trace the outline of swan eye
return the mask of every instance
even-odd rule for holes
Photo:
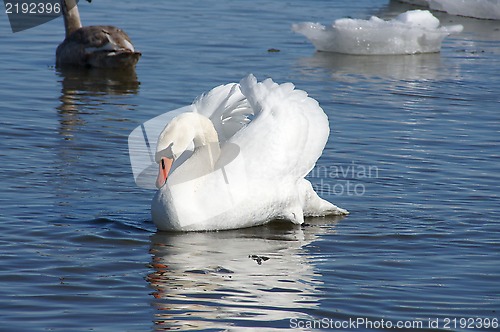
[[[155,154],[155,161],[160,164],[162,156],[163,157],[166,157],[171,159],[173,158],[173,154],[172,149],[173,143],[170,143],[166,148],[160,151],[157,151]]]

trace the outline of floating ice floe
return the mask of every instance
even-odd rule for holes
[[[500,20],[500,0],[399,0],[399,1],[428,7],[434,10],[443,11],[453,15],[465,16],[482,19],[489,19]]]
[[[414,5],[421,6],[428,6],[429,2],[429,0],[400,0],[398,1]]]
[[[430,53],[439,52],[444,38],[453,33],[460,33],[463,29],[463,25],[441,26],[439,20],[426,10],[412,10],[401,14],[387,22],[373,15],[369,20],[343,18],[336,20],[330,28],[317,23],[306,22],[292,25],[292,30],[307,37],[319,51],[325,51],[349,54],[366,55],[401,54]]]

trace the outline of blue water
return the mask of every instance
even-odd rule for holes
[[[309,328],[307,324],[327,324],[318,327],[331,327],[358,319],[371,323],[357,326],[359,330],[374,330],[381,321],[421,322],[423,328],[438,330],[487,330],[486,322],[500,319],[500,200],[499,193],[500,171],[500,22],[436,14],[444,24],[464,24],[464,33],[445,39],[441,54],[366,57],[317,53],[305,39],[291,32],[291,23],[316,20],[325,24],[342,17],[366,18],[373,14],[387,19],[412,7],[388,1],[209,1],[162,1],[109,3],[102,1],[80,2],[83,24],[114,24],[125,29],[143,55],[134,75],[105,72],[61,71],[54,68],[54,51],[64,34],[62,18],[20,33],[12,34],[5,13],[0,20],[0,151],[1,205],[0,232],[1,331],[140,331],[176,329],[215,330]],[[314,172],[309,177],[323,197],[352,212],[345,219],[321,218],[307,220],[302,227],[279,223],[254,228],[223,232],[175,234],[157,232],[150,219],[150,202],[154,192],[136,187],[130,167],[126,138],[137,125],[167,111],[189,104],[199,94],[223,83],[236,82],[248,73],[280,82],[291,81],[318,100],[330,118],[331,137]]]

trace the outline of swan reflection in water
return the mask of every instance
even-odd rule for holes
[[[279,328],[289,327],[291,318],[311,318],[311,311],[318,307],[322,294],[318,288],[323,284],[322,277],[315,269],[306,247],[323,234],[334,232],[333,226],[341,217],[308,219],[305,225],[299,226],[283,222],[274,222],[264,226],[223,232],[177,233],[158,232],[151,237],[152,271],[146,278],[154,290],[152,303],[156,310],[155,319],[155,330],[177,329],[236,328],[260,327]]]
[[[450,68],[441,63],[441,57],[439,53],[407,55],[347,55],[338,53],[322,52],[315,52],[309,57],[303,57],[298,60],[298,65],[305,75],[315,74],[318,68],[327,69],[336,80],[355,82],[361,79],[380,77],[385,79],[404,80],[425,80],[438,79],[442,76],[450,75]]]
[[[93,109],[97,112],[104,104],[116,103],[118,107],[120,102],[116,97],[138,94],[140,85],[134,68],[128,68],[119,70],[115,69],[95,68],[65,67],[63,68],[58,68],[56,73],[60,78],[62,86],[60,100],[61,104],[58,108],[61,126],[60,134],[67,139],[71,139],[75,127],[84,123],[80,118],[80,113],[87,113]],[[125,102],[124,107],[131,108]]]
[[[137,108],[132,102],[139,91],[140,83],[133,68],[119,70],[107,69],[91,69],[76,67],[56,68],[55,75],[61,86],[59,103],[57,107],[58,133],[59,138],[53,168],[59,175],[53,179],[57,198],[57,205],[62,206],[61,212],[65,218],[68,214],[72,214],[82,205],[88,205],[92,197],[83,193],[95,192],[97,182],[101,184],[106,183],[110,188],[100,188],[108,192],[113,192],[119,184],[113,181],[102,181],[103,176],[117,172],[108,165],[127,162],[129,157],[125,154],[117,153],[110,154],[109,151],[116,151],[122,144],[122,137],[120,133],[128,131],[128,127],[122,124],[130,116],[126,113],[134,112]],[[100,166],[94,168],[99,170],[99,181],[78,181],[77,187],[72,179],[88,179],[93,178],[89,169],[90,161]],[[122,177],[108,176],[107,179],[120,179]],[[83,164],[81,160],[88,161]],[[120,158],[125,160],[116,160]]]
[[[134,68],[117,69],[97,68],[83,68],[74,66],[70,67],[57,68],[57,75],[61,78],[62,88],[62,98],[73,95],[77,93],[82,95],[95,96],[106,94],[111,95],[126,95],[137,94],[140,86],[136,72]],[[66,100],[61,99],[62,103]]]

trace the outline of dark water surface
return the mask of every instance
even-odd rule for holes
[[[328,23],[340,17],[391,17],[411,7],[383,1],[162,1],[80,2],[84,24],[116,24],[128,32],[143,55],[135,73],[60,71],[54,68],[54,51],[64,34],[62,18],[21,33],[12,34],[5,13],[0,21],[0,151],[1,205],[0,232],[1,331],[139,331],[177,329],[283,329],[291,327],[334,327],[345,322],[364,319],[373,325],[358,325],[358,330],[374,330],[381,321],[413,323],[444,330],[486,330],[486,320],[500,319],[500,174],[500,22],[437,15],[444,24],[464,24],[464,33],[445,40],[441,54],[366,57],[316,53],[305,39],[290,32],[291,23],[305,21]],[[157,233],[150,217],[151,191],[138,188],[133,181],[126,138],[137,125],[164,112],[190,103],[197,95],[219,84],[238,81],[248,73],[280,82],[291,81],[318,100],[329,116],[332,131],[329,142],[310,179],[322,196],[352,213],[345,219],[324,218],[308,220],[303,227],[281,224],[225,232],[177,234]]]

